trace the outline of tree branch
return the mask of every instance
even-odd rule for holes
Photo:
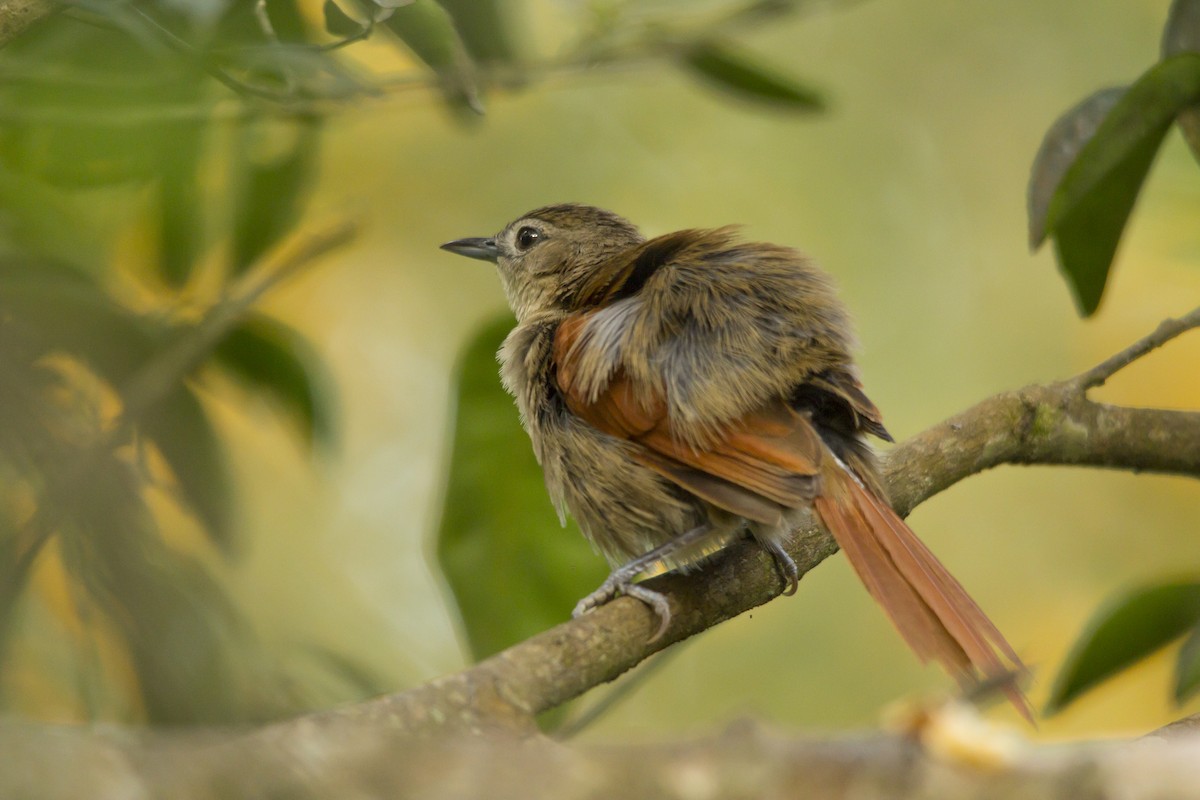
[[[987,774],[946,763],[904,736],[800,743],[759,734],[748,745],[735,737],[693,744],[566,751],[537,736],[533,717],[629,670],[652,653],[770,600],[782,589],[766,555],[757,547],[742,541],[697,573],[656,577],[651,585],[670,599],[673,624],[659,641],[647,643],[658,621],[642,603],[624,597],[512,647],[471,668],[399,694],[272,724],[249,732],[178,736],[104,733],[9,722],[0,725],[0,754],[36,753],[22,763],[27,772],[41,763],[40,781],[63,762],[83,781],[91,796],[103,796],[105,786],[146,788],[146,793],[182,797],[220,796],[219,787],[236,786],[241,794],[313,781],[316,793],[345,794],[344,787],[445,787],[447,776],[469,770],[475,787],[488,786],[491,797],[529,797],[531,775],[538,775],[537,794],[590,774],[594,791],[579,796],[643,796],[696,781],[704,797],[731,796],[734,777],[753,771],[755,796],[802,781],[817,796],[1076,797],[1084,786],[1089,796],[1186,797],[1200,781],[1200,739],[1155,736],[1136,744],[1025,749],[1005,756]],[[888,457],[885,474],[893,501],[902,514],[959,480],[999,464],[1068,464],[1200,476],[1200,413],[1112,406],[1093,402],[1085,394],[1126,365],[1200,323],[1200,309],[1169,323],[1118,355],[1070,380],[999,394],[901,444]],[[831,538],[817,529],[801,530],[788,548],[803,574],[837,551]],[[455,732],[500,735],[504,742],[421,744],[416,742]],[[0,770],[0,795],[24,796],[21,791],[23,773]],[[41,796],[73,796],[66,790],[36,792]],[[513,750],[513,737],[528,743]]]
[[[427,730],[431,721],[450,730],[487,730],[499,725],[525,731],[528,717],[554,707],[603,682],[610,681],[659,650],[764,603],[782,590],[768,556],[750,542],[741,542],[700,571],[685,576],[670,574],[653,579],[651,587],[669,597],[673,622],[663,638],[648,643],[658,623],[654,614],[639,601],[622,597],[581,618],[564,623],[465,670],[403,693],[330,714],[383,716],[418,730]],[[1087,388],[1183,332],[1200,325],[1199,308],[1180,320],[1170,321],[1117,356],[1073,379],[999,394],[901,444],[887,457],[884,473],[893,504],[904,516],[924,500],[965,478],[1000,464],[1077,465],[1200,476],[1200,412],[1129,408],[1096,403],[1086,397]],[[802,575],[838,550],[831,537],[817,528],[800,531],[788,548]]]

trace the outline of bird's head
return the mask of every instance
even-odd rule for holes
[[[520,322],[538,313],[571,310],[580,290],[594,274],[625,251],[644,240],[637,228],[622,217],[599,208],[575,204],[560,204],[534,210],[509,223],[496,235],[484,238],[464,238],[441,245],[442,249],[467,257],[490,261],[497,265],[510,306]]]

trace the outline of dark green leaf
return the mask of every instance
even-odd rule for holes
[[[512,401],[499,384],[495,354],[503,338],[515,323],[508,317],[489,326],[472,340],[461,359],[458,374],[458,400],[451,463],[437,542],[438,559],[461,615],[472,655],[478,660],[567,619],[576,601],[599,584],[608,573],[603,560],[590,549],[574,524],[563,531],[547,496],[541,472]]]
[[[139,427],[155,444],[170,466],[185,500],[204,525],[211,539],[227,553],[233,553],[235,546],[233,523],[233,489],[228,468],[217,432],[198,401],[189,390],[181,385],[142,415]]]
[[[1174,697],[1176,702],[1181,704],[1191,698],[1200,688],[1200,627],[1195,627],[1185,640],[1179,654],[1176,671],[1176,683],[1174,691]]]
[[[1045,233],[1055,238],[1060,265],[1073,289],[1082,313],[1089,316],[1098,306],[1120,237],[1148,170],[1167,131],[1177,114],[1200,97],[1200,54],[1189,53],[1172,57],[1151,68],[1126,91],[1082,148],[1055,191],[1046,212]]]
[[[226,47],[230,42],[245,43],[262,43],[269,40],[258,17],[255,2],[231,2],[210,39]],[[272,29],[281,42],[308,42],[310,33],[303,14],[296,0],[268,0],[266,8]]]
[[[350,37],[362,33],[364,26],[346,14],[334,0],[325,0],[323,7],[324,20],[326,31],[337,37]]]
[[[1171,642],[1200,622],[1200,582],[1180,582],[1148,586],[1134,591],[1109,603],[1096,613],[1075,645],[1057,679],[1047,706],[1047,713],[1056,713],[1090,688]]]
[[[478,62],[508,64],[517,59],[517,50],[513,40],[510,14],[513,10],[512,5],[495,0],[441,0],[441,4],[453,18],[456,26],[471,56]]]
[[[385,23],[421,61],[433,69],[441,80],[444,94],[452,106],[468,108],[477,114],[483,114],[483,105],[473,63],[452,17],[439,3],[432,0],[414,0],[409,4],[396,8]]]
[[[1062,218],[1053,232],[1054,246],[1060,267],[1073,290],[1080,313],[1084,316],[1091,315],[1098,308],[1124,227],[1135,202],[1141,185],[1158,150],[1159,139],[1133,152],[1128,160],[1115,166],[1105,181],[1078,201],[1072,213]]]
[[[267,7],[272,29],[282,42],[307,42],[310,38],[310,32],[300,0],[268,0]]]
[[[359,73],[350,68],[329,51],[301,44],[276,44],[265,46],[250,46],[238,51],[236,58],[238,69],[252,76],[252,81],[261,87],[272,88],[278,93],[293,97],[318,97],[334,99],[344,99],[377,93],[377,89],[364,81]],[[317,118],[309,116],[293,118],[292,124],[317,124]],[[283,120],[276,118],[277,128],[284,128]]]
[[[319,127],[316,121],[302,120],[294,123],[268,122],[248,122],[243,129],[240,143],[234,207],[232,268],[235,274],[245,271],[270,247],[292,228],[299,216],[306,186],[313,177]]]
[[[1200,52],[1200,0],[1175,0],[1171,7],[1163,32],[1162,51],[1163,59],[1185,52]],[[1200,161],[1200,106],[1194,105],[1179,114],[1177,122],[1195,158]]]
[[[160,178],[158,216],[159,242],[159,271],[170,286],[179,287],[186,282],[198,257],[203,241],[203,207],[202,190],[198,183],[199,165],[202,149],[202,127],[191,125],[177,128],[175,138],[176,144]]]
[[[1093,137],[1097,129],[1126,91],[1126,87],[1113,87],[1096,92],[1062,115],[1047,132],[1034,160],[1027,193],[1030,248],[1037,249],[1046,237],[1046,215],[1050,205],[1066,174],[1075,161],[1084,145]]]
[[[801,111],[824,111],[826,104],[820,93],[725,42],[709,40],[694,45],[685,52],[683,62],[692,72],[712,84],[737,96],[787,109]]]
[[[214,353],[218,363],[252,388],[265,393],[294,415],[308,444],[329,447],[334,441],[333,422],[328,391],[331,382],[323,365],[307,340],[292,328],[268,317],[255,315],[230,332],[218,345]]]

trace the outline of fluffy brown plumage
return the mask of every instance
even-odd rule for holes
[[[812,512],[833,535],[861,579],[920,658],[937,661],[963,682],[1005,675],[1021,663],[995,626],[887,503],[867,434],[892,440],[856,377],[850,321],[826,274],[792,248],[740,241],[733,229],[685,230],[646,240],[630,222],[602,209],[570,204],[539,208],[512,222],[493,238],[451,241],[444,249],[496,262],[518,323],[499,353],[503,383],[515,397],[560,517],[569,511],[615,569],[607,582],[576,608],[579,615],[623,592],[646,601],[661,617],[663,632],[671,616],[664,598],[633,581],[641,574],[693,566],[746,530],[771,553],[793,590],[797,569],[782,547],[792,530]],[[1024,698],[1013,689],[1009,697],[1028,716]]]

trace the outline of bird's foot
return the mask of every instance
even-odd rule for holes
[[[761,541],[762,546],[772,558],[773,565],[784,586],[782,594],[786,596],[794,595],[797,590],[799,578],[798,568],[794,560],[783,548],[778,542],[770,541]]]
[[[705,523],[684,533],[614,570],[599,588],[578,602],[571,616],[577,618],[623,594],[640,600],[656,614],[660,621],[659,627],[647,642],[654,642],[663,636],[671,621],[671,612],[666,596],[634,582],[634,578],[650,569],[658,569],[712,534],[713,530],[711,524]]]
[[[612,600],[621,594],[641,600],[660,620],[658,628],[647,642],[653,642],[661,638],[669,626],[671,615],[669,604],[665,595],[633,582],[631,574],[623,574],[626,568],[620,568],[612,573],[599,588],[579,601],[571,615],[577,618]]]

